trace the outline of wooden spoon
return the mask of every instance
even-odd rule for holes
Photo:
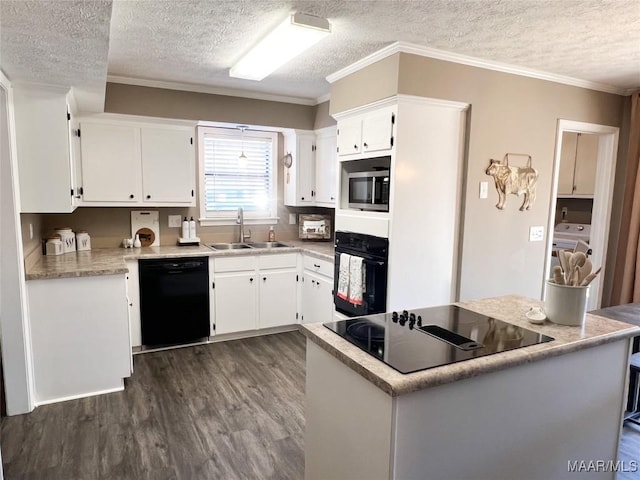
[[[580,267],[579,279],[579,283],[577,284],[581,284],[582,282],[592,271],[593,266],[591,260],[587,258],[583,266]]]

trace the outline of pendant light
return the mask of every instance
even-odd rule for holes
[[[244,132],[247,128],[247,126],[240,126],[238,127],[241,131],[241,153],[239,157],[238,158],[238,163],[239,167],[244,168],[246,168],[248,162],[247,157],[244,152]]]

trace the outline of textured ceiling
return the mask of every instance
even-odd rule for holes
[[[88,110],[103,110],[109,43],[109,31],[112,1],[20,1],[0,0],[0,66],[9,79],[15,82],[31,82],[75,87],[76,100]]]
[[[640,0],[370,0],[329,0],[297,1],[258,0],[72,0],[26,1],[0,0],[0,67],[11,80],[76,86],[79,103],[96,103],[103,97],[107,73],[114,76],[233,89],[311,99],[321,97],[329,92],[327,76],[396,41],[402,41],[444,51],[609,85],[623,89],[640,88]],[[229,78],[228,69],[243,53],[289,13],[296,11],[323,16],[332,22],[332,35],[261,82]]]
[[[640,86],[640,0],[509,0],[353,1],[337,0],[297,1],[251,0],[139,1],[114,0],[108,74],[121,76],[242,89],[310,98],[317,98],[330,91],[325,77],[396,41],[403,41],[447,51],[629,89]],[[233,79],[228,76],[228,69],[246,50],[293,10],[326,17],[332,24],[333,34],[261,82]]]

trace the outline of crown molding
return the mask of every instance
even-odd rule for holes
[[[120,76],[114,75],[107,75],[107,82],[114,83],[156,88],[219,95],[254,99],[311,106],[317,105],[317,100],[299,97],[287,96],[237,89],[218,87],[196,84],[163,81]]]
[[[317,105],[323,103],[324,103],[330,100],[330,93],[328,93],[326,94],[316,98],[315,103]]]
[[[504,63],[486,60],[475,57],[459,54],[405,42],[396,42],[326,77],[327,81],[332,83],[387,57],[397,53],[406,53],[491,70],[563,84],[625,96],[629,95],[636,89],[626,89],[602,83],[589,81],[528,68],[520,67]]]

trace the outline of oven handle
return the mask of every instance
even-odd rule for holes
[[[339,252],[337,249],[335,252],[335,259],[339,259],[340,252],[341,253],[346,253],[352,256],[363,258],[363,262],[369,264],[374,264],[379,266],[383,266],[387,263],[386,261],[378,260],[376,257],[370,256],[363,254],[354,254],[347,252],[349,251]]]

